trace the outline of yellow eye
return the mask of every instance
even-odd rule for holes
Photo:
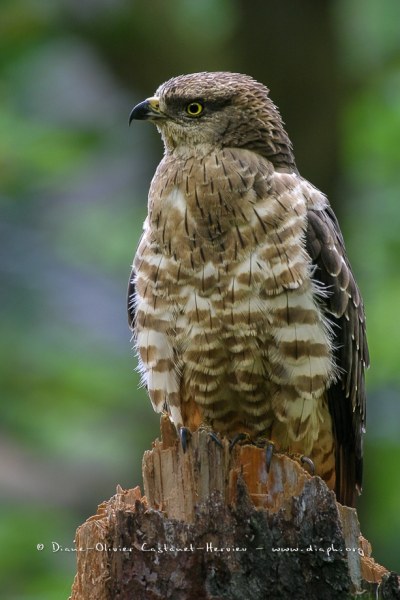
[[[192,117],[196,117],[200,115],[203,111],[204,107],[203,106],[200,102],[192,102],[187,105],[185,109],[187,114]]]

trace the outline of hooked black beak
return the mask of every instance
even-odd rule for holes
[[[134,107],[131,112],[129,118],[129,126],[133,120],[143,120],[156,119],[162,117],[159,107],[159,100],[156,96],[145,100]]]

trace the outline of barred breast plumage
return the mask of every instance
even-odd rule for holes
[[[346,260],[333,230],[329,247],[318,254],[318,223],[323,227],[330,209],[325,196],[300,176],[279,147],[287,138],[273,139],[273,126],[270,131],[268,152],[254,151],[254,142],[238,147],[210,142],[207,138],[188,143],[181,125],[166,118],[169,129],[159,127],[164,136],[167,152],[157,170],[150,188],[148,216],[134,262],[130,303],[141,373],[155,410],[167,410],[178,429],[182,426],[194,429],[204,423],[222,436],[246,432],[254,439],[265,437],[274,442],[280,450],[308,455],[314,462],[317,472],[334,488],[338,461],[329,391],[341,377],[342,362],[338,358],[332,321],[336,312],[326,310],[331,292],[323,279],[315,277],[315,270],[327,263],[327,273],[347,295],[337,319],[348,309],[349,286],[355,285]],[[200,103],[187,96],[185,102],[206,106],[205,91]],[[311,214],[320,219],[312,230]],[[166,111],[157,104],[154,98],[154,111]]]

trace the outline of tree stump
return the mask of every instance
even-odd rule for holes
[[[231,453],[227,439],[218,446],[205,431],[194,432],[185,454],[168,417],[161,419],[161,440],[156,440],[151,451],[145,452],[143,459],[144,497],[139,488],[124,490],[118,486],[116,495],[99,506],[97,513],[78,528],[76,536],[77,570],[70,600],[254,600],[295,598],[344,600],[364,592],[363,598],[400,598],[399,578],[376,563],[371,556],[370,544],[361,536],[356,510],[338,504],[333,493],[319,477],[312,477],[295,461],[285,455],[274,455],[269,474],[266,470],[264,450],[251,445],[235,446]]]

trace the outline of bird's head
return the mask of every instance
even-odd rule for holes
[[[129,123],[135,119],[153,121],[162,135],[167,153],[176,152],[184,154],[196,152],[206,154],[212,149],[225,147],[244,148],[254,151],[268,158],[278,170],[296,170],[291,143],[285,131],[278,110],[269,97],[267,88],[247,75],[227,72],[202,72],[175,77],[162,84],[157,90],[154,97],[149,98],[134,107],[130,115]]]

